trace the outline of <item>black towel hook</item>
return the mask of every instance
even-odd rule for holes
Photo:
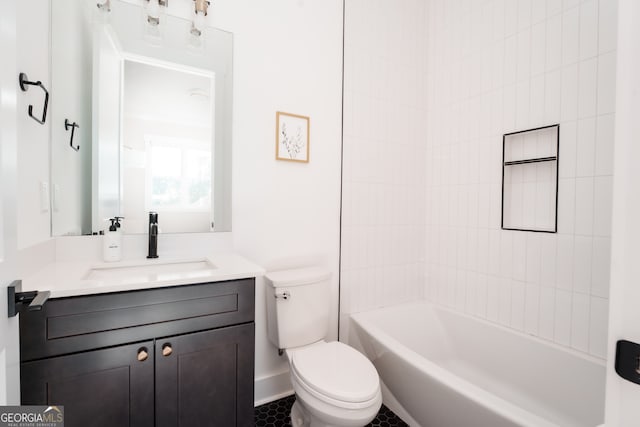
[[[73,142],[74,136],[74,132],[76,128],[79,128],[79,126],[76,122],[70,123],[68,119],[65,118],[65,130],[68,131],[70,127],[71,129],[70,143],[70,147],[76,151],[79,151],[80,147],[78,144],[75,148]]]
[[[26,92],[28,88],[27,85],[37,86],[41,88],[45,93],[44,106],[42,115],[42,119],[39,119],[33,115],[33,106],[29,104],[28,111],[29,116],[39,123],[44,124],[46,120],[47,108],[48,106],[49,94],[44,86],[41,81],[34,82],[30,81],[25,73],[19,73],[19,84],[22,91]]]

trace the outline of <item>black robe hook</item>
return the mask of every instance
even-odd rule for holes
[[[76,122],[70,123],[68,119],[65,119],[65,130],[68,131],[70,127],[71,129],[70,143],[70,147],[76,151],[79,151],[80,147],[79,145],[78,145],[74,147],[73,142],[74,136],[74,132],[76,128],[79,128],[79,126]]]

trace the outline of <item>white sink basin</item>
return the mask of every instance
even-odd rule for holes
[[[216,267],[208,260],[205,259],[201,260],[179,261],[158,262],[150,261],[147,263],[92,267],[82,279],[98,282],[102,285],[118,285],[137,284],[172,281],[182,281],[188,279],[197,279],[210,276],[215,273]]]

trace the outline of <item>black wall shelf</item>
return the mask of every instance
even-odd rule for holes
[[[503,134],[502,189],[501,212],[501,229],[506,230],[557,233],[558,205],[559,142],[560,124],[546,126]],[[540,176],[536,173],[535,185],[543,185],[548,186],[549,198],[553,200],[553,208],[554,212],[552,221],[547,221],[547,225],[539,226],[534,219],[533,223],[525,221],[524,208],[521,218],[514,218],[510,203],[514,196],[523,197],[523,206],[526,194],[513,194],[517,193],[511,179],[513,172],[512,168],[524,165],[551,163],[555,163],[555,182],[552,182],[554,189],[550,186],[548,181],[541,180]],[[535,206],[539,199],[534,194],[534,200],[529,199],[528,207]],[[522,145],[517,147],[523,152],[518,155],[512,155],[517,143]],[[537,141],[541,134],[546,138],[541,144]],[[524,157],[524,152],[538,154],[528,157]],[[540,144],[543,146],[541,154]],[[528,145],[527,150],[524,145]],[[547,135],[550,132],[554,134]]]

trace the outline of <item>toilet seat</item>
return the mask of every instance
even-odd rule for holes
[[[376,402],[379,398],[380,391],[378,374],[371,362],[364,356],[356,350],[340,342],[332,342],[328,343],[320,343],[293,351],[290,357],[291,361],[291,371],[294,380],[311,395],[329,404],[346,409],[356,409],[368,407]]]

